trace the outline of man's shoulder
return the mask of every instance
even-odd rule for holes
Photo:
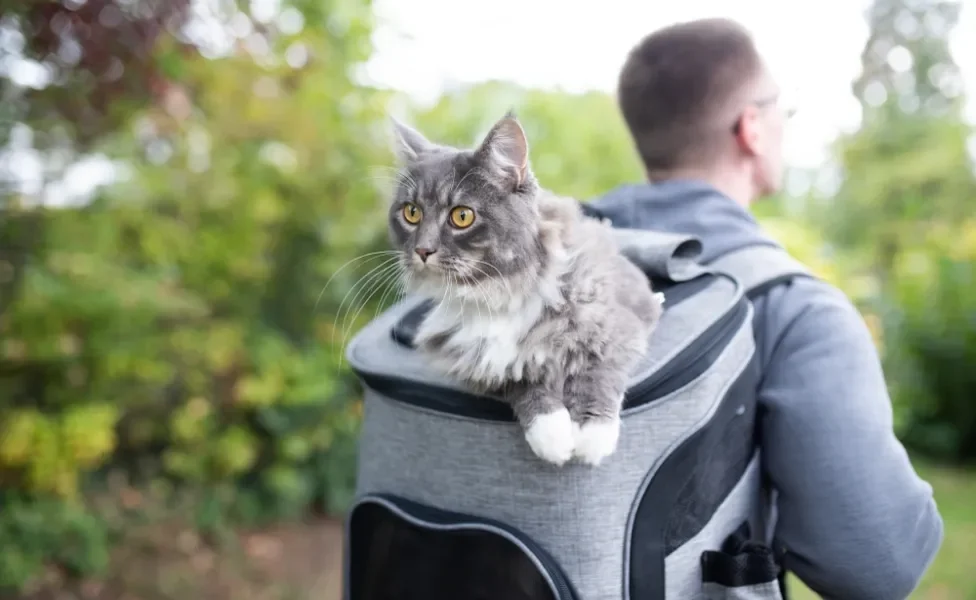
[[[867,324],[850,297],[837,286],[820,278],[800,276],[793,279],[786,284],[774,287],[756,300],[756,314],[759,319],[760,349],[767,358],[778,348],[795,350],[816,347],[821,352],[834,352],[841,354],[850,351],[865,351],[865,343],[872,340]],[[784,340],[788,341],[784,348]]]
[[[623,184],[599,196],[581,201],[583,212],[589,216],[609,219],[619,226],[633,227],[634,213],[638,197],[645,194],[648,188],[648,184]]]

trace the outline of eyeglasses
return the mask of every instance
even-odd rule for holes
[[[759,108],[763,108],[772,104],[778,103],[780,99],[780,94],[779,93],[751,102],[751,105]],[[783,109],[784,118],[788,120],[793,117],[796,112],[794,107],[791,106]],[[738,134],[740,129],[742,116],[740,115],[732,127],[732,131],[734,134]]]

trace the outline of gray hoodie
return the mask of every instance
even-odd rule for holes
[[[775,542],[786,549],[786,567],[824,598],[878,600],[907,598],[935,556],[943,538],[943,525],[928,483],[919,478],[893,431],[892,408],[876,349],[864,321],[844,293],[821,281],[803,278],[774,289],[756,300],[757,348],[763,364],[763,378],[759,393],[764,470],[777,492]],[[661,230],[698,236],[703,244],[702,262],[708,262],[722,254],[750,244],[776,244],[747,211],[709,185],[698,181],[670,181],[661,183],[622,186],[592,204],[619,226]]]

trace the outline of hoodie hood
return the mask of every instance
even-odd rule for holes
[[[765,233],[757,221],[748,211],[707,183],[694,180],[669,180],[664,182],[623,185],[588,204],[617,227],[656,230],[695,236],[701,241],[703,247],[700,262],[707,263],[724,254],[746,246],[763,245],[781,246]]]

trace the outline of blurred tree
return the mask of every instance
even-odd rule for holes
[[[390,164],[384,115],[386,95],[357,84],[353,74],[371,51],[372,10],[368,0],[282,2],[273,11],[247,12],[232,4],[209,29],[199,49],[188,52],[178,34],[168,30],[155,39],[148,60],[165,74],[163,95],[108,102],[108,119],[86,138],[66,129],[66,141],[117,161],[113,181],[82,206],[45,208],[46,244],[25,261],[21,291],[0,318],[0,497],[78,499],[85,483],[97,483],[106,470],[122,467],[136,484],[161,476],[219,496],[220,510],[203,510],[202,525],[235,515],[251,520],[293,516],[313,506],[340,511],[351,492],[353,442],[358,421],[358,387],[340,363],[343,341],[392,291],[392,271],[369,270],[384,263],[369,256],[340,270],[351,258],[384,246],[385,212],[377,190],[377,167]],[[36,543],[36,535],[29,549],[0,544],[0,564],[29,554],[31,570],[48,560],[63,562],[58,548]],[[17,567],[13,583],[19,585],[36,573]],[[61,150],[44,147],[40,155],[48,160]],[[200,26],[198,14],[183,29]],[[4,235],[1,248],[19,240]],[[27,122],[40,131],[45,120]],[[229,499],[216,491],[237,490]]]
[[[471,147],[479,143],[490,127],[510,109],[514,110],[527,133],[533,169],[541,184],[555,192],[584,200],[592,199],[618,185],[643,179],[642,167],[612,96],[599,92],[574,94],[556,90],[527,89],[507,82],[493,81],[460,88],[444,95],[431,107],[412,106],[413,122],[429,138],[462,147]]]
[[[898,117],[900,113],[942,117],[948,113],[957,113],[961,106],[962,81],[959,69],[950,52],[948,41],[950,33],[957,25],[961,8],[958,2],[942,0],[906,1],[902,0],[874,0],[868,12],[869,36],[861,55],[862,73],[853,84],[854,93],[860,102],[867,122],[888,117]]]
[[[971,131],[960,115],[963,102],[961,75],[948,49],[948,36],[958,21],[959,3],[951,1],[874,0],[868,14],[870,34],[862,55],[862,73],[852,87],[862,107],[863,125],[855,134],[839,138],[838,147],[845,175],[841,188],[823,215],[830,239],[865,261],[875,275],[885,283],[901,248],[912,239],[918,239],[931,222],[952,222],[970,211],[970,199],[976,189],[966,143]]]
[[[13,128],[18,125],[30,132],[30,148],[16,149],[38,151],[42,161],[42,182],[57,180],[71,163],[101,137],[121,126],[131,113],[164,96],[169,84],[156,48],[161,40],[184,40],[178,44],[185,52],[193,51],[193,45],[179,35],[189,18],[190,0],[145,0],[127,1],[105,0],[0,0],[0,152],[9,142]],[[45,209],[17,192],[22,173],[9,171],[0,160],[0,319],[18,291],[23,267],[29,256],[39,256],[43,250]],[[32,75],[25,81],[22,74],[25,70]]]
[[[889,304],[885,314],[888,343],[887,362],[896,409],[896,422],[900,436],[914,449],[935,457],[956,461],[976,459],[976,361],[976,221],[971,218],[960,224],[935,226],[913,247],[902,252],[894,265]]]
[[[186,52],[195,49],[182,31],[190,15],[190,0],[34,0],[30,1],[4,0],[0,3],[1,27],[10,41],[5,49],[10,59],[32,65],[37,81],[19,88],[19,104],[25,109],[21,119],[49,135],[54,125],[69,129],[70,134],[51,137],[40,135],[36,143],[43,147],[54,147],[67,141],[84,147],[123,122],[133,105],[137,107],[165,95],[167,77],[156,47],[161,40],[179,40]],[[6,77],[10,76],[8,62]]]
[[[862,73],[852,87],[863,109],[863,123],[859,131],[838,141],[844,175],[843,184],[823,215],[828,238],[878,282],[864,307],[880,316],[884,330],[885,363],[895,404],[897,432],[911,448],[945,458],[976,457],[976,406],[973,402],[976,383],[968,366],[976,355],[976,333],[973,322],[976,257],[972,245],[972,224],[965,225],[976,190],[973,160],[966,149],[973,130],[962,118],[963,88],[960,73],[948,49],[948,38],[958,19],[960,4],[954,1],[874,0],[868,15],[870,34],[862,55]]]

